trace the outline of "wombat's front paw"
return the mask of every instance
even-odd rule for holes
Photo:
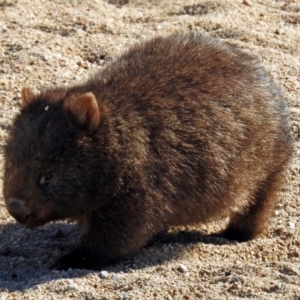
[[[68,254],[63,256],[56,261],[56,263],[50,268],[57,270],[66,270],[70,268],[84,268],[84,262],[85,258],[84,257],[80,257],[77,253],[72,252]]]
[[[93,257],[92,255],[80,253],[75,250],[75,251],[72,252],[61,257],[51,268],[57,270],[66,270],[70,268],[75,269],[87,269],[98,270],[107,265],[111,262],[110,261],[97,258]]]

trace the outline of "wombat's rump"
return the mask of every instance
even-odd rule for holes
[[[21,223],[34,228],[52,220],[69,218],[76,219],[83,228],[83,234],[76,248],[57,262],[57,268],[85,268],[98,269],[116,260],[131,256],[142,248],[159,231],[173,225],[195,224],[226,216],[231,217],[228,226],[221,234],[226,238],[244,241],[254,238],[264,230],[266,221],[273,207],[292,153],[292,141],[289,131],[289,110],[280,90],[255,58],[219,40],[197,34],[187,34],[156,38],[136,46],[84,83],[68,87],[53,87],[35,94],[28,88],[22,89],[22,110],[15,118],[5,150],[4,195],[8,211]]]

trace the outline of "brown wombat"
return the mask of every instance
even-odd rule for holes
[[[53,87],[36,94],[29,88],[22,89],[22,110],[15,118],[5,150],[4,196],[8,212],[23,224],[33,229],[50,221],[68,218],[75,219],[83,228],[83,234],[76,248],[57,262],[56,267],[62,269],[70,267],[98,269],[110,263],[135,254],[158,232],[173,225],[193,224],[227,216],[231,218],[227,228],[220,234],[229,239],[248,241],[263,232],[268,217],[273,207],[292,153],[293,145],[289,130],[289,111],[281,91],[255,58],[217,39],[193,33],[156,38],[137,45],[84,83],[68,87]]]

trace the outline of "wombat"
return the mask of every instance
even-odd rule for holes
[[[219,234],[226,238],[242,242],[252,239],[264,231],[266,222],[276,202],[292,154],[293,146],[289,125],[289,110],[281,90],[254,57],[220,40],[194,33],[160,37],[138,44],[83,83],[67,87],[52,87],[35,94],[29,87],[23,88],[21,110],[14,120],[5,149],[4,196],[8,211],[17,221],[33,229],[50,221],[70,218],[77,221],[83,229],[82,237],[76,247],[68,254],[59,259],[55,266],[57,269],[76,268],[100,269],[108,264],[132,256],[142,248],[160,231],[175,225],[181,226],[206,222],[223,217],[229,217],[229,225]]]

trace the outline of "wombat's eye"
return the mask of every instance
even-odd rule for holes
[[[48,173],[44,175],[40,178],[39,183],[42,185],[51,181],[54,175],[52,174],[54,173]]]

